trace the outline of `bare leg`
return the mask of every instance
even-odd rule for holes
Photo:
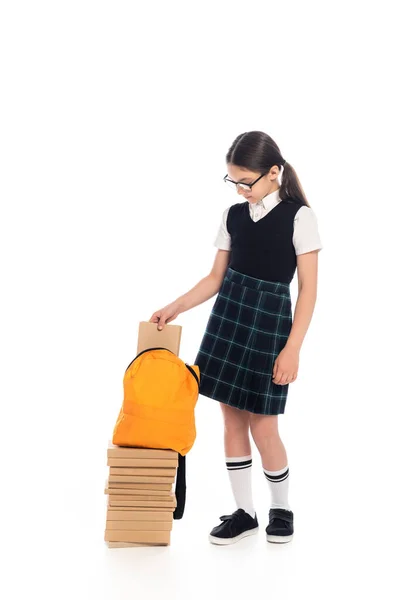
[[[249,420],[250,414],[246,411],[241,410],[221,403],[224,420],[224,435],[226,464],[231,485],[237,507],[242,509],[254,518],[255,514],[252,493],[252,463],[251,448],[249,434]]]
[[[251,453],[251,449],[249,433],[249,427],[250,413],[230,406],[222,403],[220,403],[223,415],[224,423],[224,437],[225,455],[228,457],[238,457],[252,454]]]
[[[287,510],[291,510],[288,501],[289,479],[289,470],[285,448],[280,438],[278,430],[278,415],[256,415],[252,414],[250,420],[250,426],[251,432],[262,459],[263,470],[271,491],[271,508],[281,508]]]
[[[278,415],[266,415],[250,414],[250,428],[252,436],[261,456],[263,468],[273,471],[284,468],[288,463],[286,451],[278,431]]]

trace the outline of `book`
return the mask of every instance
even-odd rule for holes
[[[171,460],[178,462],[178,454],[176,451],[169,449],[162,449],[142,448],[127,446],[118,446],[109,441],[107,453],[107,458],[113,458],[149,460]]]
[[[106,483],[106,487],[114,489],[141,490],[152,491],[152,490],[157,491],[170,492],[173,488],[172,484],[146,483],[132,483],[110,482],[107,478]]]
[[[177,356],[179,356],[181,338],[182,330],[182,326],[175,324],[168,324],[164,325],[162,330],[158,330],[157,324],[149,321],[140,321],[139,324],[137,350],[137,354],[149,348],[161,347],[166,348],[173,352]]]
[[[124,496],[133,498],[137,496],[145,496],[157,498],[170,498],[172,491],[145,490],[147,489],[128,489],[124,488],[120,489],[106,487],[104,490],[105,495],[106,494]]]
[[[134,520],[130,521],[126,520],[123,521],[120,520],[116,521],[106,521],[106,530],[115,530],[119,531],[126,530],[134,531],[138,530],[143,531],[171,531],[173,525],[172,521],[154,521]]]
[[[163,468],[176,469],[178,466],[178,459],[150,458],[140,458],[118,457],[107,457],[107,465],[115,467],[125,467],[148,468]]]
[[[112,459],[108,459],[108,466],[110,466],[110,473],[117,475],[131,476],[132,475],[149,476],[176,477],[176,468],[139,468],[110,464],[115,461]]]
[[[108,508],[107,513],[106,520],[115,522],[116,521],[131,521],[135,520],[144,521],[150,521],[154,522],[156,521],[173,522],[173,517],[172,512],[168,511],[161,511],[157,509],[142,511],[134,508],[126,509],[115,508],[117,509]]]
[[[156,503],[157,506],[176,506],[176,498],[174,494],[171,494],[168,496],[161,497],[157,496],[152,496],[138,495],[140,496],[132,495],[110,495],[110,499],[114,502],[119,501],[127,501],[140,502],[142,501],[152,503]]]
[[[145,543],[123,542],[108,542],[110,541],[106,542],[106,543],[109,548],[121,548],[142,547],[151,547],[168,545],[169,544],[151,543]]]
[[[104,540],[110,542],[128,542],[151,543],[170,544],[171,531],[157,531],[123,530],[105,530]]]
[[[153,511],[162,512],[166,512],[175,511],[169,507],[165,507],[139,506],[132,507],[128,506],[111,506],[110,501],[111,496],[107,496],[108,499],[107,506],[109,510],[125,511],[146,512],[155,512]]]
[[[172,484],[175,478],[173,477],[146,476],[134,475],[129,476],[127,475],[117,475],[110,473],[109,478],[109,482],[132,483],[149,483]]]
[[[176,502],[163,502],[151,500],[152,501],[144,500],[117,500],[110,496],[109,497],[109,507],[140,507],[153,509],[156,508],[162,508],[165,510],[169,510],[174,511],[176,506]]]

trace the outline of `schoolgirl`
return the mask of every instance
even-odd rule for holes
[[[239,135],[232,144],[226,156],[227,172],[223,180],[243,198],[223,211],[222,220],[214,244],[218,249],[212,271],[187,293],[152,315],[150,321],[157,322],[160,329],[180,314],[217,294],[194,364],[200,367],[200,394],[218,401],[223,411],[225,462],[237,508],[235,512],[220,517],[221,522],[212,529],[208,539],[215,544],[230,544],[258,531],[259,526],[252,495],[252,459],[249,432],[261,456],[264,475],[269,485],[271,496],[267,540],[271,542],[288,542],[294,537],[293,512],[288,500],[289,470],[287,454],[278,430],[278,415],[284,413],[290,384],[297,378],[300,350],[312,317],[317,295],[318,252],[322,249],[316,217],[308,202],[294,169],[283,157],[275,141],[263,131],[250,131]],[[290,285],[297,269],[299,291],[293,318]]]

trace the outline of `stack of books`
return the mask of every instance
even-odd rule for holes
[[[170,545],[170,540],[173,521],[173,513],[177,504],[175,494],[173,490],[178,462],[178,453],[172,450],[165,450],[114,446],[110,441],[107,453],[107,464],[109,468],[109,475],[106,481],[105,493],[108,497],[105,536],[105,540],[109,547],[143,546],[154,545]]]

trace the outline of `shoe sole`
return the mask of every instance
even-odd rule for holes
[[[220,538],[213,536],[209,533],[209,541],[214,544],[219,545],[229,545],[235,543],[239,541],[245,537],[256,534],[258,532],[259,528],[260,527],[257,527],[243,532],[237,536],[233,538]]]
[[[269,542],[276,543],[285,543],[291,541],[293,537],[293,534],[285,536],[281,535],[283,536],[270,535],[268,534],[266,535],[268,543]]]

